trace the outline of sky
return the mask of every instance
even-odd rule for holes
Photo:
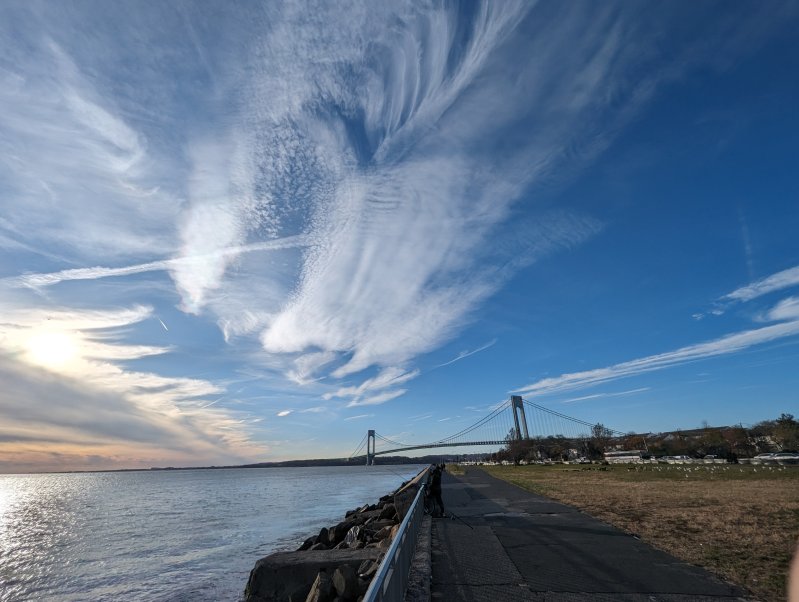
[[[794,2],[401,2],[85,2],[2,2],[0,15],[0,472],[222,465],[287,459],[349,456],[369,428],[402,442],[432,442],[468,426],[512,394],[588,422],[639,432],[761,421],[799,410],[799,77],[799,5]]]

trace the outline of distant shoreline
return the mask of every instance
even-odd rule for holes
[[[360,466],[366,466],[362,457],[356,461],[339,458],[331,459],[313,459],[266,462],[238,465],[179,467],[124,468],[112,469],[84,470],[46,471],[34,473],[1,473],[5,475],[28,474],[84,474],[134,472],[182,471],[197,470],[217,470],[255,468],[323,467]],[[440,455],[431,455],[416,457],[394,456],[381,456],[376,465],[407,465],[430,464],[443,462],[448,463],[471,456],[472,454],[466,455],[460,454],[456,456]],[[483,453],[473,455],[482,457]]]

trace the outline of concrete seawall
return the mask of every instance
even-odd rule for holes
[[[426,474],[426,468],[412,479],[402,484],[397,490],[380,498],[378,502],[348,511],[342,521],[328,528],[322,528],[318,534],[307,538],[297,550],[292,552],[276,552],[257,561],[250,574],[244,595],[245,602],[356,602],[362,599],[412,502]]]

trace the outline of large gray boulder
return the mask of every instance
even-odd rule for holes
[[[392,502],[385,505],[378,518],[381,519],[392,519],[396,514],[396,509]]]
[[[355,569],[349,565],[341,565],[335,571],[332,578],[335,589],[338,595],[342,600],[349,601],[355,601],[359,594],[359,580]]]
[[[333,580],[325,570],[319,572],[306,598],[305,602],[332,602],[336,592],[334,585]]]
[[[370,520],[374,520],[378,518],[381,513],[381,510],[374,510],[372,511],[367,511],[361,512],[357,514],[351,515],[348,519],[356,524],[360,525]]]
[[[346,520],[332,527],[328,531],[328,545],[332,547],[336,546],[344,540],[349,530],[357,524],[354,521]]]

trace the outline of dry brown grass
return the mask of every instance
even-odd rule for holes
[[[681,559],[706,568],[732,582],[747,588],[759,599],[771,601],[785,600],[788,565],[799,534],[799,468],[756,470],[752,467],[720,466],[713,469],[655,466],[630,470],[625,466],[598,467],[556,466],[531,466],[509,467],[485,467],[490,473],[527,489],[575,506],[600,519],[620,528]]]
[[[446,467],[446,471],[451,474],[456,476],[465,474],[465,470],[464,467],[458,464],[448,464]]]

